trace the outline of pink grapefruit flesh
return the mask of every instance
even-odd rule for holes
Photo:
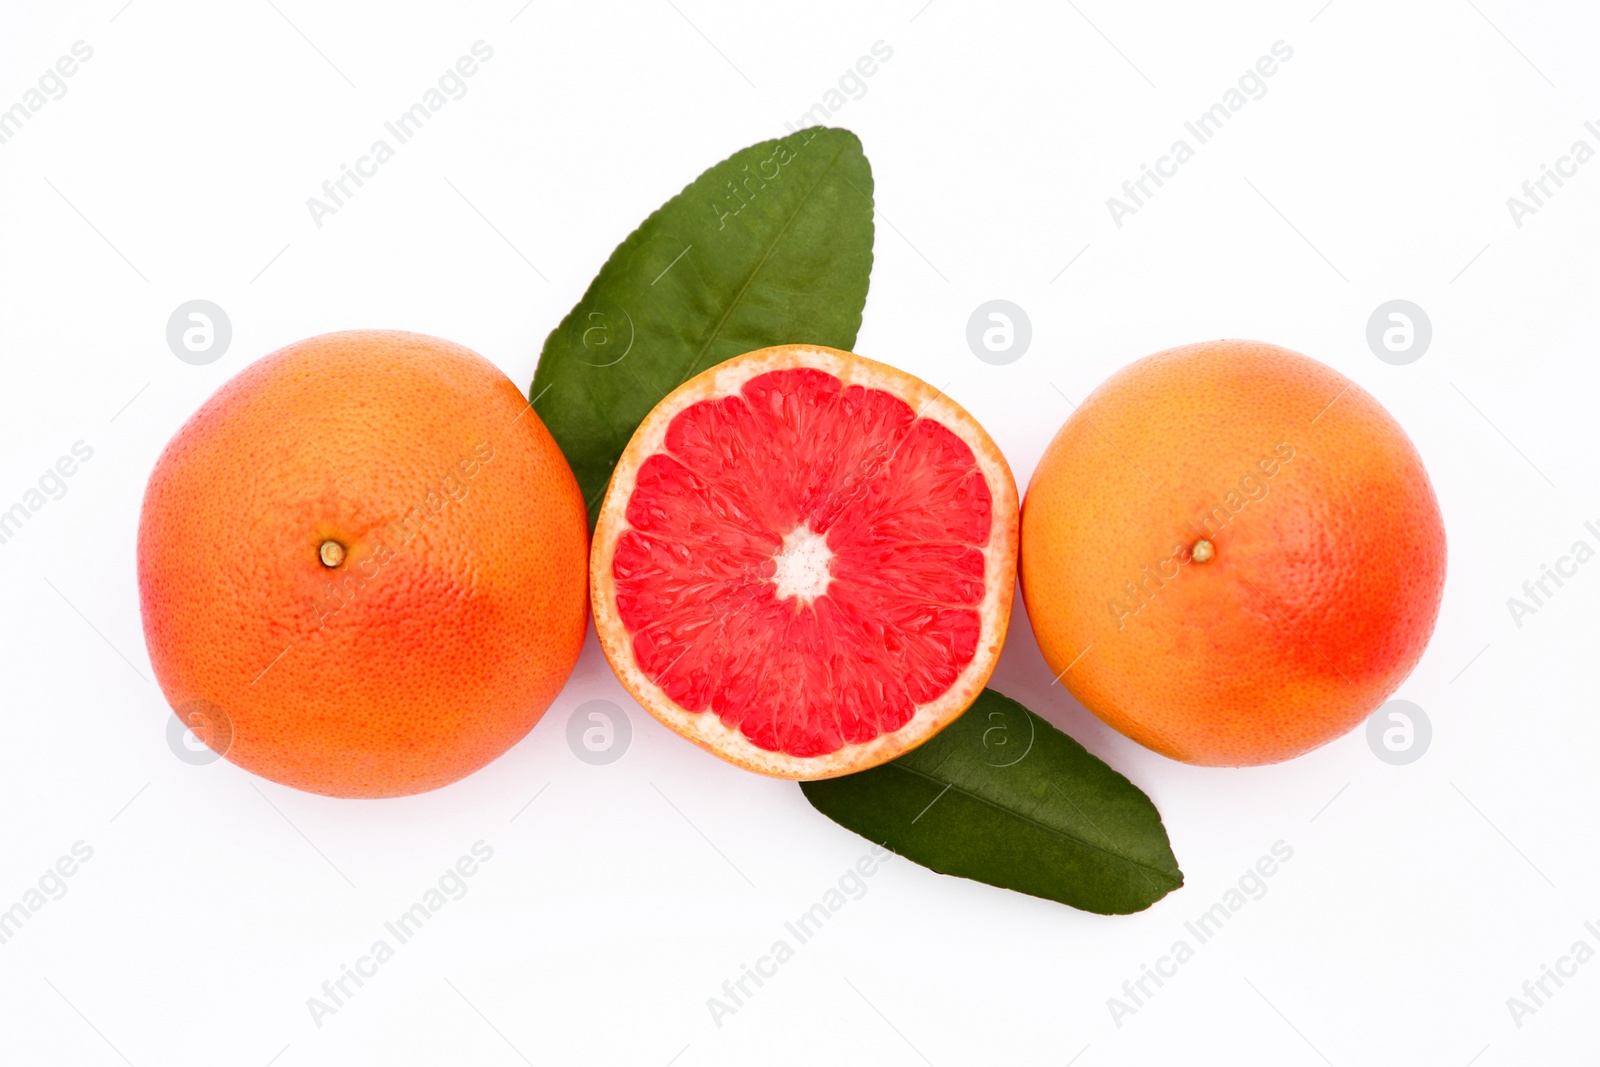
[[[925,383],[892,368],[838,350],[788,345],[749,353],[703,373],[669,394],[639,428],[616,470],[596,529],[590,572],[596,623],[608,657],[626,687],[660,720],[713,752],[748,768],[784,777],[819,778],[866,769],[914,747],[963,711],[986,681],[1003,641],[1014,577],[1017,512],[1015,484],[997,448],[970,415]]]

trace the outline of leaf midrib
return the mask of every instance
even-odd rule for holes
[[[701,361],[720,335],[721,331],[741,302],[749,287],[781,242],[782,238],[836,163],[848,145],[847,141],[841,143],[827,163],[768,245],[761,257],[734,295],[727,308],[681,378],[685,381],[699,372]]]
[[[1048,833],[1076,843],[1117,860],[1132,867],[1140,868],[1159,875],[1169,882],[1176,882],[1174,873],[1111,850],[1056,827],[1048,825],[1025,813],[1015,809],[1004,807],[984,796],[970,790],[953,780],[944,781],[932,775],[899,762],[892,762],[884,765],[937,784],[942,784],[1004,815],[1012,816],[1039,828]]]

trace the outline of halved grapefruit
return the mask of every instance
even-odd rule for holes
[[[789,345],[749,352],[703,372],[668,394],[639,426],[617,465],[598,518],[591,551],[591,594],[596,626],[605,654],[625,687],[654,717],[686,738],[742,767],[781,778],[819,779],[868,769],[917,746],[966,710],[991,674],[1006,635],[1014,584],[1018,515],[1016,485],[1003,456],[976,420],[941,392],[894,368],[836,349]]]

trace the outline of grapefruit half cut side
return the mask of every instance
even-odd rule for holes
[[[781,778],[819,779],[865,770],[916,747],[962,713],[982,690],[1000,654],[1009,618],[1016,566],[1018,505],[1014,479],[999,449],[974,419],[940,391],[897,369],[835,348],[789,345],[749,352],[703,372],[668,394],[639,426],[616,467],[598,518],[591,551],[591,595],[596,627],[606,656],[624,686],[659,721],[707,750],[748,769]]]

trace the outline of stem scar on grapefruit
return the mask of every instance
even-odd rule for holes
[[[999,449],[973,418],[940,391],[897,369],[836,349],[788,344],[747,353],[703,372],[668,394],[639,426],[615,469],[595,527],[590,566],[592,609],[603,650],[623,685],[660,722],[719,757],[765,775],[814,780],[871,768],[917,746],[966,710],[991,674],[1005,638],[1014,584],[1018,510],[1015,482]]]
[[[1032,477],[1023,509],[1020,567],[1025,606],[1044,658],[1066,688],[1088,709],[1132,739],[1175,759],[1197,764],[1239,766],[1284,761],[1341,736],[1376,709],[1410,673],[1428,644],[1439,610],[1446,569],[1445,529],[1430,481],[1416,448],[1382,405],[1344,376],[1303,355],[1264,342],[1218,341],[1172,349],[1135,362],[1107,380],[1077,408],[1048,447]]]
[[[159,684],[182,722],[238,766],[295,788],[341,797],[395,797],[441,787],[489,763],[527,734],[560,690],[578,658],[586,627],[586,512],[576,480],[553,439],[512,382],[483,357],[449,341],[398,331],[351,331],[301,340],[254,363],[223,385],[176,434],[155,465],[144,498],[138,538],[138,576],[146,642]]]

